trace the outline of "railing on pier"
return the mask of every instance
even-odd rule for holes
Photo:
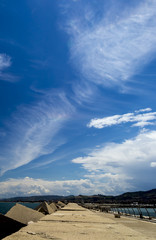
[[[138,207],[121,207],[117,206],[115,207],[116,206],[112,207],[111,208],[110,212],[116,213],[120,213],[122,215],[128,216],[132,216],[143,219],[147,219],[151,220],[152,219],[156,219],[156,208],[154,207],[152,207],[148,208],[144,206],[145,207],[136,206]]]
[[[138,206],[119,204],[102,204],[84,203],[86,204],[82,204],[82,206],[87,208],[90,209],[103,212],[114,213],[114,215],[118,215],[116,214],[127,216],[132,216],[138,218],[144,219],[155,220],[156,222],[156,209],[155,205],[151,206],[143,205],[136,205]]]

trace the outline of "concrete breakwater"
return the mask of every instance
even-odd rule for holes
[[[56,211],[62,207],[66,206],[65,205],[64,203],[60,202],[56,203],[58,204],[53,203],[49,204],[47,202],[43,202],[36,206],[35,210],[31,208],[29,208],[21,204],[16,203],[5,215],[1,214],[0,215],[0,239],[2,239],[7,236],[17,231],[21,228],[31,223],[37,222],[37,221],[45,216],[45,215],[54,213]]]
[[[105,239],[106,240],[131,240],[129,239],[138,240],[145,240],[149,239],[154,240],[156,235],[155,223],[138,221],[138,220],[131,218],[127,218],[123,217],[119,218],[114,218],[113,214],[93,212],[74,203],[69,203],[64,207],[60,210],[53,213],[45,216],[39,219],[39,221],[32,223],[27,226],[22,228],[17,232],[3,239],[6,240],[41,240],[46,239],[61,240],[91,240],[96,239],[101,240]]]

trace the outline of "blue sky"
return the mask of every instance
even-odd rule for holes
[[[75,194],[97,194],[116,195],[127,191],[148,190],[156,187],[156,114],[155,97],[156,87],[155,83],[156,75],[156,0],[136,1],[117,1],[61,0],[57,1],[45,0],[28,0],[18,1],[0,0],[0,7],[0,104],[0,197],[22,196],[48,194],[66,195]]]

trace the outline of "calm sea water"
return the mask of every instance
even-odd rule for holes
[[[0,213],[5,214],[17,203],[14,202],[0,202]],[[20,203],[22,202],[18,202],[18,203],[30,208],[34,209],[36,207],[41,203],[38,202],[32,203],[24,202]]]

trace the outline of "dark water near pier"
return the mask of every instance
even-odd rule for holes
[[[0,202],[0,213],[5,214],[17,203],[15,202]],[[25,202],[17,202],[20,204],[33,209],[39,205],[41,203],[37,202],[33,203]]]

